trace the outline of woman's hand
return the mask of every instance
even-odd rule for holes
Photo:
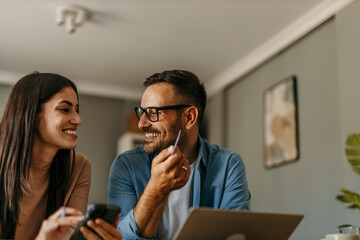
[[[47,219],[43,221],[41,228],[35,240],[55,240],[62,239],[66,229],[68,227],[76,228],[83,218],[83,214],[79,211],[73,208],[66,207],[62,207],[53,214]]]
[[[116,228],[117,223],[119,219],[119,216],[117,220],[116,220],[114,225],[111,225],[103,220],[99,218],[94,221],[90,220],[87,222],[87,226],[94,230],[99,236],[98,236],[93,232],[85,227],[81,227],[80,230],[85,238],[89,240],[102,240],[100,239],[109,240],[118,240],[122,239],[122,235],[121,234]],[[98,237],[100,236],[101,238]]]

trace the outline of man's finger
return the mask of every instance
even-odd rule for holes
[[[162,150],[153,160],[153,164],[158,164],[166,160],[171,154],[172,150],[172,146],[169,146],[171,147]]]
[[[179,148],[176,148],[174,155],[168,157],[164,164],[165,165],[167,169],[171,169],[175,167],[177,165],[182,164],[178,167],[182,167],[181,166],[185,160],[185,158],[181,152]]]

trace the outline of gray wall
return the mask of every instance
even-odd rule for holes
[[[3,110],[4,109],[7,102],[7,100],[10,94],[10,92],[12,88],[12,87],[5,85],[0,84],[0,116],[2,116]]]
[[[139,102],[131,102],[120,100],[88,96],[80,95],[80,115],[83,121],[83,123],[79,130],[78,146],[76,151],[83,153],[89,157],[92,165],[92,178],[89,199],[89,203],[103,203],[107,202],[107,194],[108,176],[111,165],[116,156],[117,140],[126,130],[126,122],[129,114],[133,109],[134,106],[139,105]]]
[[[336,172],[344,166],[341,161],[342,147],[340,139],[339,106],[339,99],[336,60],[336,51],[334,21],[329,22],[281,54],[253,73],[243,79],[227,91],[228,108],[237,110],[228,112],[227,124],[230,130],[226,132],[228,140],[228,147],[237,151],[243,156],[247,169],[249,185],[253,196],[252,206],[254,211],[273,211],[305,214],[305,219],[293,235],[294,239],[319,239],[327,233],[336,231],[335,227],[344,223],[343,206],[334,200],[337,192],[343,185],[343,175]],[[263,125],[262,100],[264,90],[280,80],[292,74],[296,74],[298,78],[299,119],[300,141],[300,160],[295,163],[269,170],[264,169],[262,144],[263,136]]]
[[[210,139],[211,143],[218,144],[218,145],[223,147],[225,145],[224,140],[225,142],[224,126],[225,112],[224,96],[223,92],[221,92],[208,99],[204,119],[206,119],[207,130],[208,134],[208,139]]]
[[[345,205],[334,199],[341,187],[360,192],[360,176],[353,173],[346,160],[344,152],[344,142],[348,133],[360,132],[360,112],[358,108],[360,84],[360,30],[356,25],[360,20],[360,1],[355,1],[340,13],[276,56],[252,72],[224,91],[225,101],[218,94],[209,100],[210,106],[227,106],[223,120],[212,111],[207,112],[210,141],[216,141],[222,131],[225,135],[223,141],[227,147],[240,153],[246,165],[250,190],[252,194],[252,210],[257,211],[292,213],[302,213],[305,217],[290,239],[321,239],[328,233],[336,233],[337,226],[348,223],[359,225],[360,214],[359,210],[347,210]],[[296,74],[298,79],[299,132],[300,144],[300,158],[297,162],[270,169],[265,169],[263,159],[263,92],[275,83],[291,75]]]
[[[355,26],[360,22],[360,1],[354,1],[353,3],[338,14],[336,18],[336,24],[338,48],[338,64],[340,84],[339,83],[340,97],[340,109],[342,140],[344,142],[348,133],[355,133],[360,133],[360,113],[359,109],[360,95],[360,49],[359,45],[360,41],[360,28]],[[345,179],[345,183],[343,187],[360,193],[360,176],[351,171],[351,168],[349,164],[345,164],[345,170],[344,175]],[[360,212],[356,211],[346,210],[348,219],[348,222],[356,222],[360,224],[359,216]]]
[[[131,102],[122,100],[88,96],[80,94],[79,98],[80,104],[80,114],[83,124],[79,127],[78,136],[79,134],[77,151],[85,154],[90,159],[92,167],[92,178],[89,199],[89,203],[107,203],[107,192],[108,176],[111,165],[116,155],[117,138],[125,132],[127,118],[134,106],[139,105],[139,102]],[[6,102],[12,88],[12,86],[0,85],[0,116],[2,116]]]

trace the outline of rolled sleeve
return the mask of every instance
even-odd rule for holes
[[[137,239],[143,240],[154,239],[156,238],[143,238],[139,236],[139,233],[137,225],[135,221],[133,212],[134,210],[132,209],[125,217],[124,219],[120,220],[120,222],[118,224],[118,230],[122,233],[123,237],[124,240],[139,240]]]

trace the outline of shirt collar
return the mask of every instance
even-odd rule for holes
[[[205,140],[199,135],[198,136],[199,148],[199,152],[198,157],[196,161],[196,162],[200,162],[201,161],[204,165],[206,168],[208,159],[207,157],[207,153],[205,147],[205,143],[204,145]]]

